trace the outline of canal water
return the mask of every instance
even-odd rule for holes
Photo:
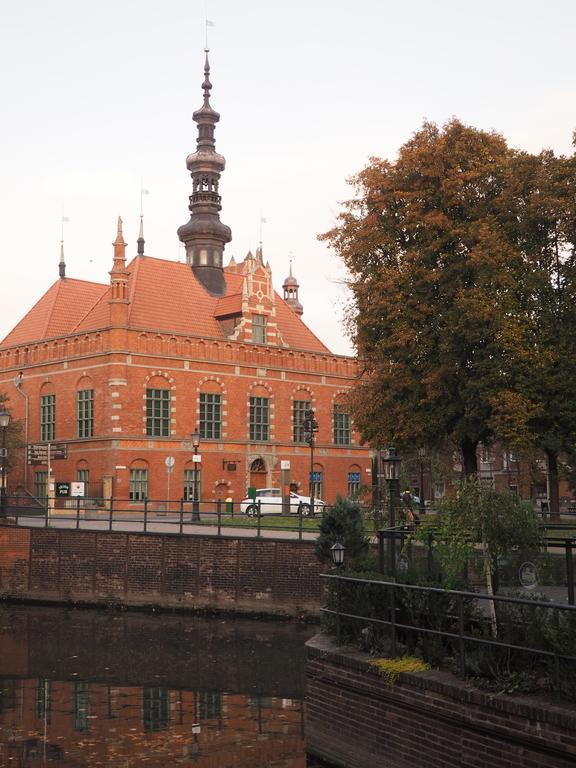
[[[31,606],[0,606],[0,767],[21,768],[52,764],[77,768],[103,766],[164,768],[168,766],[197,766],[201,768],[308,768],[315,764],[306,758],[304,724],[304,644],[316,628],[285,623],[128,612],[112,612]]]

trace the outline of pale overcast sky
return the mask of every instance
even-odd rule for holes
[[[223,200],[222,220],[232,228],[233,237],[224,254],[239,259],[258,245],[260,216],[268,219],[263,228],[264,254],[272,265],[275,287],[280,291],[292,255],[306,322],[335,353],[351,351],[340,322],[345,296],[342,265],[315,236],[331,227],[341,202],[352,194],[345,180],[364,166],[371,155],[394,158],[399,146],[428,118],[441,124],[454,115],[478,128],[502,131],[511,145],[533,151],[546,147],[568,154],[576,121],[574,62],[575,0],[434,0],[242,0],[209,0],[212,104],[222,115],[216,132],[217,148],[228,160],[221,184]],[[173,260],[184,259],[175,229],[186,221],[191,182],[185,166],[185,156],[195,148],[196,130],[190,116],[202,103],[204,28],[204,0],[0,0],[0,210],[3,248],[0,293],[0,338],[8,331],[58,277],[61,210],[70,221],[64,230],[67,276],[107,283],[117,216],[123,216],[130,255],[136,251],[141,176],[150,195],[144,198],[146,253]]]

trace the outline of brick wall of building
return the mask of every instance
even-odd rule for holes
[[[52,601],[115,602],[128,605],[151,605],[197,609],[214,609],[287,615],[298,615],[317,612],[321,601],[320,565],[315,556],[313,542],[203,537],[60,530],[0,528],[0,594],[6,597]]]
[[[530,699],[483,693],[447,673],[432,671],[415,675],[403,674],[393,687],[387,686],[377,671],[368,665],[368,655],[335,648],[328,638],[317,634],[307,645],[307,698],[306,721],[307,747],[310,752],[344,768],[373,768],[378,765],[394,768],[416,765],[420,768],[488,768],[567,768],[576,764],[576,714],[573,709],[565,709]]]
[[[136,332],[126,332],[127,352],[114,351],[111,331],[90,335],[90,341],[74,337],[24,350],[0,351],[0,391],[7,395],[13,418],[20,421],[24,439],[26,404],[28,408],[27,443],[40,442],[40,397],[50,394],[56,395],[55,443],[66,443],[68,457],[51,462],[55,481],[75,481],[79,469],[88,470],[91,482],[105,494],[128,499],[131,467],[148,468],[150,499],[168,499],[167,455],[176,459],[170,481],[170,498],[175,504],[183,495],[185,470],[193,468],[191,434],[199,423],[201,392],[222,395],[222,439],[201,441],[201,497],[207,501],[232,497],[236,502],[244,498],[251,483],[250,463],[261,457],[267,470],[262,486],[280,487],[280,461],[291,461],[290,479],[307,496],[311,454],[306,444],[293,442],[293,400],[311,401],[319,424],[314,469],[323,473],[322,498],[332,502],[337,494],[348,495],[348,473],[360,473],[362,484],[370,483],[368,450],[360,444],[358,434],[352,429],[350,445],[334,445],[333,408],[353,385],[357,364],[349,358],[227,342],[211,342],[179,336],[146,337]],[[152,437],[146,435],[146,388],[170,390],[170,436]],[[263,396],[270,399],[270,439],[261,443],[249,441],[249,396]],[[94,438],[77,438],[76,392],[94,390]],[[10,490],[25,484],[29,491],[34,492],[34,472],[48,469],[46,465],[30,465],[25,472],[23,447],[9,473],[8,483]],[[22,387],[17,391],[13,378],[23,370]]]

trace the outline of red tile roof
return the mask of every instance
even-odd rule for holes
[[[35,305],[1,342],[1,346],[11,346],[69,334],[74,331],[79,322],[90,308],[109,290],[109,286],[91,282],[65,278],[54,283]]]
[[[219,298],[216,304],[215,311],[214,310],[215,317],[223,317],[231,315],[240,314],[242,310],[242,293],[237,293]]]
[[[195,277],[188,264],[137,255],[127,267],[129,273],[129,327],[166,333],[178,333],[219,338],[223,338],[222,330],[216,318],[240,311],[244,276],[225,269],[226,295],[220,298],[209,295]],[[43,340],[47,338],[103,328],[109,325],[108,285],[82,281],[66,278],[55,283],[0,344],[3,347]],[[330,352],[327,348],[280,297],[277,293],[275,299],[278,326],[283,339],[291,348],[320,352]]]

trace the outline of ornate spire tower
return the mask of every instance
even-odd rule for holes
[[[292,260],[290,260],[289,276],[285,280],[283,284],[283,297],[286,302],[293,310],[297,314],[301,316],[303,313],[303,307],[299,300],[298,295],[299,283],[292,273]]]
[[[216,152],[214,135],[215,125],[221,117],[210,105],[210,91],[212,87],[209,77],[210,71],[207,48],[206,57],[204,70],[205,76],[203,84],[204,100],[202,107],[193,114],[193,119],[198,125],[197,150],[187,157],[186,163],[193,181],[193,192],[189,199],[190,220],[178,229],[178,237],[185,245],[187,262],[192,268],[195,275],[211,295],[222,295],[225,291],[225,283],[223,269],[223,253],[225,245],[231,240],[231,229],[220,221],[221,199],[219,192],[219,182],[221,173],[225,167],[225,158]]]

